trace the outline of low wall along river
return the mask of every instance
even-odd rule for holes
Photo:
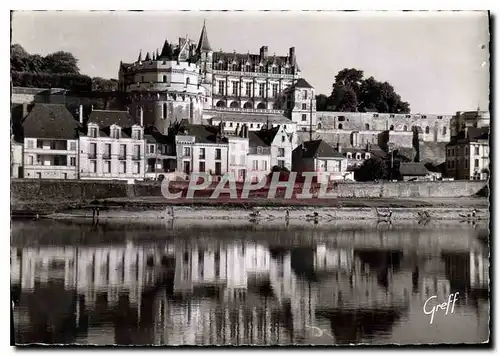
[[[12,179],[11,184],[11,198],[13,203],[22,202],[40,202],[75,201],[86,202],[94,199],[146,197],[151,196],[162,196],[160,183],[138,182],[134,184],[128,184],[124,182],[72,180],[48,180]],[[328,196],[334,198],[387,198],[468,197],[475,195],[488,183],[484,181],[443,181],[441,182],[415,182],[359,183],[338,183],[329,188]],[[177,189],[186,187],[185,183],[177,183]],[[173,192],[176,188],[176,183],[171,183]],[[302,190],[298,187],[297,194]],[[317,190],[317,186],[312,190]]]

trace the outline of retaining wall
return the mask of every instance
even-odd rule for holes
[[[88,202],[94,199],[98,199],[149,196],[161,196],[161,185],[157,182],[140,182],[130,185],[124,182],[110,181],[60,180],[11,179],[11,199],[12,205],[47,204],[56,204],[60,202]],[[444,181],[442,182],[418,182],[376,183],[337,183],[327,190],[328,197],[351,198],[396,198],[455,197],[466,197],[475,195],[487,185],[487,181]],[[298,194],[302,189],[297,189]]]

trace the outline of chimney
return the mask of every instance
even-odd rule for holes
[[[28,105],[27,103],[23,103],[22,108],[22,118],[26,117],[28,114]]]
[[[143,124],[143,109],[141,105],[140,110],[140,125],[142,128]]]
[[[268,47],[266,46],[262,46],[260,49],[260,57],[263,58],[267,58],[268,54]]]
[[[293,65],[291,66],[295,66],[295,47],[290,47],[289,52],[290,63]]]
[[[83,105],[80,105],[79,108],[79,120],[80,124],[83,124]]]
[[[340,153],[342,153],[342,148],[339,142],[337,142],[337,151]]]

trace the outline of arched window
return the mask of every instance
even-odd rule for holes
[[[163,103],[162,108],[162,118],[164,118],[164,120],[167,116],[167,103]]]
[[[407,125],[405,125],[404,124],[403,131],[407,131]]]
[[[430,129],[429,126],[426,126],[425,131],[426,134],[429,134],[430,133]]]
[[[321,129],[322,128],[322,124],[320,123],[318,123],[318,129]]]
[[[190,79],[188,76],[186,79],[186,85],[189,85],[190,83]]]
[[[351,159],[352,157],[351,153],[349,151],[346,155],[348,159]]]
[[[391,131],[394,130],[394,125],[391,125],[390,128]]]
[[[365,153],[365,159],[369,159],[370,157],[370,153]]]
[[[216,103],[216,107],[224,107],[226,106],[224,101],[221,100]]]
[[[338,129],[343,129],[343,126],[340,122],[338,125]]]
[[[365,130],[370,130],[370,126],[367,122],[367,124],[365,124]]]
[[[233,108],[239,108],[239,103],[237,101],[233,101],[232,103],[231,101],[230,107]]]
[[[166,83],[167,81],[167,76],[165,75],[163,75],[163,82]]]
[[[252,109],[253,107],[253,106],[251,102],[247,102],[244,104],[244,108],[247,109]]]
[[[264,103],[259,103],[257,107],[257,109],[265,109],[266,107]]]
[[[443,136],[447,134],[447,128],[445,125],[443,128],[442,134]]]
[[[356,159],[359,160],[361,159],[361,154],[359,153],[356,154]]]

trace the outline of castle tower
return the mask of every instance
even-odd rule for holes
[[[178,44],[174,45],[165,40],[161,53],[151,56],[148,52],[142,61],[142,52],[137,61],[129,64],[121,63],[120,68],[120,87],[128,93],[130,104],[130,112],[137,120],[142,107],[145,126],[154,126],[161,132],[166,134],[169,128],[174,122],[187,119],[192,123],[201,123],[205,91],[201,85],[200,70],[194,50],[194,44],[187,38],[180,38]]]
[[[290,119],[297,124],[297,131],[316,131],[316,102],[314,89],[305,79],[301,78],[285,92],[285,115]]]
[[[199,63],[201,76],[201,84],[205,89],[206,94],[208,98],[207,103],[209,108],[211,104],[213,74],[212,76],[213,51],[209,42],[206,27],[206,23],[204,20],[203,26],[198,43],[196,50],[196,53],[199,59]]]

